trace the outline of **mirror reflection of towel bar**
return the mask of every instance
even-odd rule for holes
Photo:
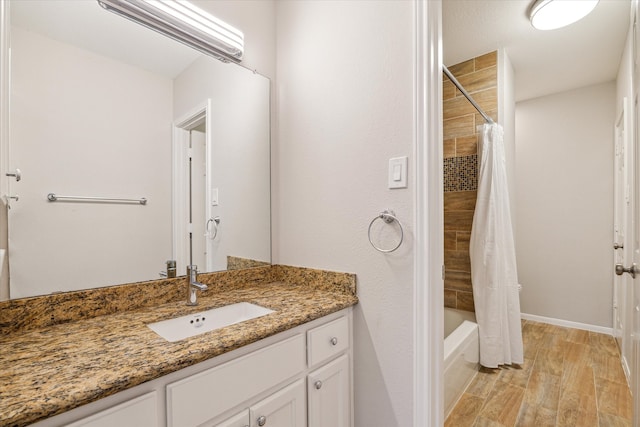
[[[47,198],[50,202],[61,201],[86,201],[105,202],[128,203],[138,203],[142,205],[146,205],[148,199],[144,198],[135,199],[123,198],[94,197],[82,196],[63,196],[57,195],[53,193],[48,193]]]

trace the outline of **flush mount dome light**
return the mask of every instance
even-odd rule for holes
[[[581,19],[590,13],[596,6],[599,0],[536,0],[531,9],[529,14],[531,22],[534,28],[542,30],[550,30],[560,28],[571,24]]]

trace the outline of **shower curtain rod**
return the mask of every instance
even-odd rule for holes
[[[475,101],[471,96],[462,86],[449,70],[446,66],[442,65],[443,71],[449,79],[460,91],[479,113],[484,119],[488,124],[493,124],[494,122],[481,108]]]

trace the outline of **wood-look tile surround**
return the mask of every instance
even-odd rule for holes
[[[445,163],[444,202],[444,245],[445,279],[444,284],[445,306],[474,312],[469,253],[469,242],[477,192],[477,170],[468,166],[477,164],[477,149],[478,135],[476,127],[485,121],[461,93],[447,78],[443,76],[443,116],[444,120],[443,141]],[[448,68],[488,115],[497,121],[498,100],[497,93],[497,51],[489,53],[452,66]]]
[[[357,303],[355,275],[277,265],[257,268],[199,275],[199,281],[209,284],[209,290],[201,294],[197,307],[186,307],[186,278],[155,281],[9,301],[0,303],[0,385],[0,426],[25,426],[214,357],[353,305]],[[146,327],[147,323],[243,301],[252,302],[277,311],[272,314],[173,343],[167,342]]]
[[[523,325],[523,334],[525,361],[521,367],[503,367],[499,369],[481,369],[446,420],[445,427],[479,427],[483,426],[500,427],[614,427],[632,426],[632,397],[621,365],[619,351],[614,339],[607,335],[527,321]]]

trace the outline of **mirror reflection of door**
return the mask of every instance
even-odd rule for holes
[[[191,185],[190,192],[192,235],[191,237],[192,251],[192,263],[197,266],[202,271],[211,271],[212,267],[210,264],[208,257],[210,239],[205,227],[207,220],[206,201],[204,195],[208,193],[207,184],[207,169],[206,124],[204,122],[196,128],[191,130],[190,129],[191,177],[190,181]]]
[[[630,200],[630,194],[632,174],[629,168],[629,155],[632,151],[630,127],[631,119],[631,107],[628,98],[624,98],[622,111],[616,123],[615,130],[614,165],[614,220],[613,241],[614,263],[625,265],[627,256],[624,243],[631,241],[631,227],[630,222],[633,216]],[[622,276],[614,275],[613,282],[613,325],[614,335],[621,350],[622,364],[626,374],[630,376],[630,365],[632,358],[630,341],[631,327],[631,311],[629,305],[631,298],[631,284],[627,275]]]

